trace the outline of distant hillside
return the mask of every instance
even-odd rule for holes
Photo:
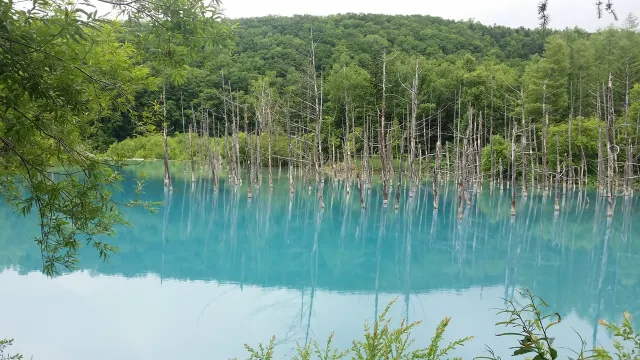
[[[244,57],[255,59],[254,64],[273,70],[283,70],[287,66],[298,67],[306,62],[310,45],[311,29],[318,44],[317,55],[319,65],[329,68],[336,56],[336,52],[345,49],[359,58],[360,65],[366,68],[372,56],[379,57],[384,48],[389,52],[396,50],[412,55],[416,54],[431,57],[469,53],[478,58],[491,56],[503,61],[510,60],[527,60],[533,55],[543,52],[544,43],[541,31],[522,28],[514,29],[501,26],[487,26],[476,22],[447,20],[437,17],[418,15],[343,14],[324,17],[305,15],[290,17],[273,16],[235,20],[235,33],[237,37],[237,52]]]

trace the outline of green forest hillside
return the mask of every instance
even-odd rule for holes
[[[189,66],[181,68],[168,89],[170,131],[181,131],[180,95],[187,106],[185,112],[191,114],[190,106],[205,106],[220,112],[222,79],[240,96],[250,96],[253,85],[265,79],[277,90],[281,98],[288,93],[299,97],[308,68],[312,35],[316,44],[315,54],[317,71],[322,72],[329,83],[331,74],[338,81],[336,73],[346,69],[356,76],[354,86],[363,85],[353,99],[360,106],[374,107],[380,96],[383,51],[389,53],[389,58],[399,67],[411,57],[421,56],[428,67],[422,70],[426,79],[439,73],[446,78],[437,79],[441,84],[424,84],[425,109],[439,100],[450,101],[463,83],[463,74],[481,66],[508,66],[504,70],[518,74],[506,74],[514,78],[521,74],[527,61],[534,55],[542,53],[546,35],[541,30],[513,29],[501,26],[487,26],[471,21],[463,22],[422,15],[400,16],[369,14],[346,14],[325,17],[311,16],[246,18],[237,20],[225,20],[214,25],[222,34],[221,38],[209,39],[218,46],[215,54],[206,53],[202,56],[186,53],[182,60]],[[109,119],[103,122],[104,128],[94,145],[103,150],[113,142],[142,133],[146,130],[127,115],[120,119]],[[121,38],[145,40],[138,46],[143,64],[153,69],[157,55],[147,41],[152,30],[145,24],[125,25],[126,31]],[[143,108],[158,97],[158,88],[138,94],[138,107]],[[572,37],[586,39],[588,34],[580,30],[567,31]],[[336,112],[343,104],[336,101],[326,105]],[[175,42],[169,47],[178,47],[187,52],[186,44]],[[339,114],[332,114],[333,120],[339,125]],[[297,99],[289,99],[293,107]],[[158,76],[167,69],[158,69]],[[327,93],[327,98],[339,95]]]
[[[274,125],[284,132],[286,108],[293,124],[306,123],[313,111],[308,109],[311,47],[313,37],[316,75],[323,80],[323,131],[327,144],[334,144],[340,152],[347,133],[345,117],[350,116],[350,132],[361,130],[365,123],[373,121],[368,127],[375,128],[381,101],[383,53],[387,56],[387,117],[401,126],[409,115],[410,93],[407,88],[412,81],[416,64],[419,72],[417,116],[423,150],[435,145],[436,114],[440,113],[444,141],[452,139],[456,119],[460,118],[464,124],[471,108],[476,116],[482,113],[487,123],[490,118],[494,120],[493,133],[508,136],[509,123],[521,117],[521,104],[524,90],[526,123],[543,123],[543,102],[551,125],[568,122],[568,118],[598,117],[597,95],[612,73],[616,116],[626,116],[626,86],[629,79],[629,104],[634,136],[640,90],[633,88],[640,75],[640,40],[637,20],[631,15],[616,28],[608,28],[592,34],[577,28],[560,31],[549,31],[487,26],[471,21],[455,21],[422,15],[400,16],[368,14],[346,14],[325,17],[309,16],[282,17],[278,16],[219,21],[208,25],[217,35],[196,49],[186,38],[174,37],[165,47],[172,50],[153,48],[147,40],[156,32],[144,23],[122,24],[121,41],[133,39],[142,66],[148,67],[154,79],[166,78],[167,117],[169,134],[183,131],[183,118],[189,123],[195,114],[202,118],[202,108],[217,118],[211,124],[211,134],[219,136],[225,133],[223,118],[225,96],[237,99],[243,113],[247,105],[249,132],[258,127],[257,104],[263,87],[267,87],[275,110]],[[135,105],[138,118],[131,118],[131,113],[101,120],[97,131],[88,139],[97,150],[105,151],[112,142],[157,132],[163,122],[159,116],[143,116],[161,96],[161,88],[157,86],[137,92]],[[170,71],[161,65],[164,60],[176,63],[175,54],[180,54],[180,66]],[[238,130],[245,131],[242,121]],[[225,131],[232,134],[230,124]],[[482,143],[488,143],[488,133]]]

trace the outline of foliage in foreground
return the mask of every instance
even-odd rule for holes
[[[3,339],[5,340],[0,340],[0,360],[19,360],[23,358],[22,355],[17,354],[15,355],[5,354],[6,349],[13,344],[13,339]]]
[[[393,327],[388,313],[396,300],[388,304],[382,313],[373,324],[364,323],[364,338],[353,341],[351,348],[344,350],[335,349],[332,345],[334,333],[330,335],[325,344],[321,346],[317,341],[313,340],[304,345],[298,344],[292,360],[338,360],[343,359],[366,360],[400,360],[421,359],[434,360],[445,359],[453,350],[466,344],[473,337],[466,337],[452,342],[443,347],[443,335],[451,319],[447,317],[440,322],[428,346],[424,348],[413,348],[415,341],[411,333],[421,322],[408,323],[403,319],[397,328]],[[562,321],[560,314],[548,312],[548,304],[541,298],[532,294],[528,289],[519,292],[525,301],[523,305],[515,300],[508,300],[505,308],[498,312],[499,315],[507,315],[508,319],[495,324],[512,330],[496,334],[500,337],[516,337],[515,346],[510,347],[513,357],[523,357],[528,360],[554,360],[558,358],[558,347],[554,345],[555,338],[550,336],[550,329]],[[590,350],[585,349],[586,344],[580,335],[581,347],[579,351],[564,348],[574,353],[575,359],[614,360],[640,360],[640,335],[633,330],[631,314],[624,312],[621,324],[613,324],[603,320],[599,321],[613,336],[614,354],[601,347]],[[249,356],[246,360],[275,360],[276,338],[272,337],[267,345],[260,344],[255,348],[245,344]],[[13,339],[0,340],[0,360],[19,360],[23,358],[20,354],[11,355],[5,352],[13,343]],[[489,355],[476,357],[475,359],[502,360],[491,348],[487,348]]]
[[[350,349],[340,351],[332,347],[333,334],[330,335],[325,345],[321,347],[319,343],[313,340],[304,345],[298,345],[294,360],[309,360],[313,359],[328,360],[336,360],[347,358],[362,360],[385,359],[403,360],[414,359],[428,359],[433,360],[443,358],[452,351],[468,342],[473,337],[468,337],[454,341],[441,348],[444,333],[450,321],[448,317],[440,322],[433,337],[428,346],[424,348],[412,349],[415,340],[411,334],[414,328],[420,325],[420,321],[408,323],[403,319],[397,328],[392,327],[388,313],[395,302],[395,300],[388,304],[382,313],[373,324],[365,323],[364,328],[364,338],[353,341]],[[261,344],[256,348],[245,345],[250,355],[249,360],[269,360],[274,359],[275,343],[275,337],[272,337],[267,347]]]
[[[333,333],[324,346],[313,340],[304,345],[298,344],[293,360],[309,360],[313,359],[326,360],[353,359],[360,360],[392,359],[396,360],[415,359],[445,359],[452,351],[470,341],[473,337],[468,337],[454,341],[441,348],[444,333],[451,318],[444,318],[438,326],[435,333],[427,347],[411,350],[415,341],[410,334],[421,322],[407,323],[403,320],[398,328],[393,328],[388,313],[395,301],[391,301],[373,325],[365,323],[364,330],[364,339],[354,340],[350,349],[341,351],[332,347]],[[550,329],[562,321],[560,314],[548,311],[548,304],[541,298],[532,294],[529,290],[518,291],[524,300],[523,305],[515,300],[508,300],[505,308],[499,311],[497,315],[507,315],[507,319],[495,324],[512,330],[496,334],[500,337],[512,337],[517,339],[511,349],[514,357],[523,357],[529,360],[554,360],[558,358],[558,347],[554,345],[555,338],[550,336]],[[601,347],[591,350],[585,350],[586,342],[576,333],[581,342],[580,350],[564,349],[574,353],[576,359],[616,360],[640,360],[640,336],[633,328],[630,314],[625,312],[621,324],[613,324],[601,319],[600,324],[606,327],[613,336],[614,354]],[[260,344],[257,348],[245,345],[249,355],[248,360],[275,360],[276,337],[272,337],[267,345]],[[491,348],[487,348],[489,356],[479,356],[474,359],[501,360]]]

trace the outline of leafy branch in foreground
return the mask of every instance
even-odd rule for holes
[[[13,339],[2,339],[4,340],[0,340],[0,360],[18,360],[23,359],[22,355],[17,354],[13,355],[5,354],[6,348],[12,345],[13,343]]]
[[[514,351],[513,356],[525,355],[529,356],[533,355],[533,360],[554,360],[558,357],[558,353],[557,349],[554,345],[555,338],[549,336],[548,332],[550,328],[561,322],[561,316],[557,313],[545,313],[546,309],[550,306],[541,298],[532,294],[528,289],[518,291],[525,301],[524,306],[514,300],[506,300],[507,304],[505,308],[497,313],[500,315],[506,314],[509,319],[496,323],[496,326],[502,326],[514,329],[512,332],[505,332],[495,335],[500,337],[505,336],[510,336],[518,338],[517,346],[509,348]],[[575,352],[578,359],[593,358],[585,356],[585,343],[583,340],[580,352]],[[480,359],[499,360],[492,349],[488,348],[489,356],[475,358]]]
[[[555,360],[558,356],[557,349],[554,345],[554,338],[549,336],[549,329],[561,322],[561,316],[557,313],[546,313],[545,310],[550,306],[541,298],[534,295],[527,289],[518,291],[525,301],[525,306],[513,300],[508,300],[505,309],[498,312],[498,315],[504,314],[508,315],[508,320],[499,322],[495,325],[513,328],[514,332],[503,332],[495,336],[511,336],[518,339],[518,345],[512,348],[514,356],[525,355],[527,359],[538,360]],[[635,360],[640,359],[640,335],[633,330],[631,314],[624,312],[622,324],[613,324],[601,319],[599,324],[604,326],[614,336],[613,345],[615,352],[615,358],[619,360]],[[613,357],[608,350],[598,347],[592,350],[585,350],[586,343],[580,335],[576,333],[581,341],[581,347],[579,351],[564,348],[576,355],[575,359],[613,360]],[[487,348],[489,356],[476,357],[476,359],[501,360],[491,348]]]
[[[84,137],[90,137],[96,120],[128,112],[134,100],[132,96],[141,86],[152,86],[149,70],[137,66],[132,45],[119,42],[115,35],[121,32],[119,24],[100,21],[72,2],[34,0],[30,10],[17,6],[12,1],[0,3],[0,67],[3,71],[0,82],[0,196],[20,215],[36,214],[41,233],[34,239],[41,251],[44,273],[55,276],[61,268],[73,269],[77,261],[77,251],[83,246],[93,247],[103,260],[116,248],[100,240],[100,235],[112,235],[116,225],[127,224],[120,211],[120,205],[151,207],[137,199],[121,205],[113,198],[113,192],[119,188],[122,177],[118,171],[122,164],[115,161],[96,158],[88,149]]]
[[[632,316],[627,312],[623,312],[623,320],[621,324],[612,324],[604,320],[600,320],[600,324],[606,327],[614,337],[613,346],[616,352],[615,355],[618,360],[628,360],[640,358],[640,334],[637,334],[633,328],[632,323]],[[602,359],[612,359],[612,357],[606,350],[599,348],[594,350],[595,354]]]

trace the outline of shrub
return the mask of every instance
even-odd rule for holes
[[[365,323],[364,328],[364,339],[354,340],[350,349],[341,351],[332,347],[333,333],[328,339],[324,347],[320,347],[318,343],[313,340],[305,345],[298,345],[295,360],[308,360],[315,358],[322,360],[338,360],[348,356],[353,359],[362,360],[369,360],[384,359],[395,360],[426,359],[431,360],[442,359],[454,349],[463,345],[473,337],[468,337],[460,339],[441,347],[444,333],[451,319],[447,317],[440,322],[428,347],[411,350],[415,341],[411,335],[412,330],[422,322],[407,323],[403,318],[398,328],[391,327],[391,319],[387,316],[389,311],[395,302],[395,300],[388,304],[380,316],[375,320],[373,324]],[[270,360],[274,358],[275,338],[272,338],[267,346],[261,344],[255,349],[246,344],[245,347],[251,356],[247,360]]]
[[[13,355],[5,354],[6,348],[12,345],[13,343],[13,339],[3,339],[5,340],[0,340],[0,360],[18,360],[23,359],[22,355],[17,354]]]

